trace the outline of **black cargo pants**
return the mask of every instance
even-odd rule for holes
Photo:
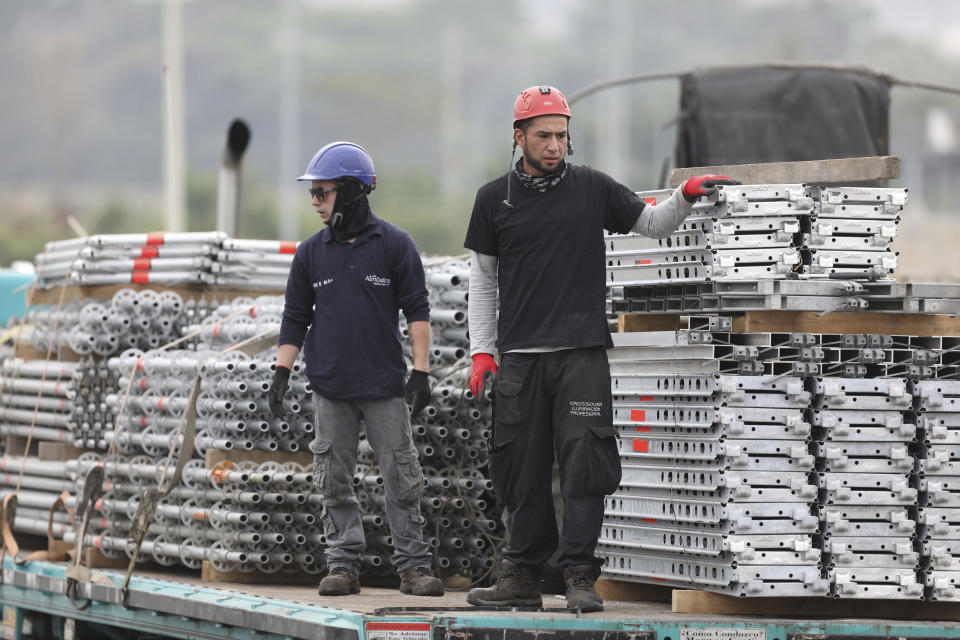
[[[503,355],[494,389],[494,427],[491,434],[490,475],[499,498],[505,506],[510,539],[503,558],[512,563],[539,567],[551,557],[557,548],[558,538],[551,484],[553,460],[557,456],[564,509],[562,526],[563,544],[558,566],[600,566],[601,562],[594,554],[603,521],[604,497],[617,489],[621,476],[616,430],[612,423],[612,406],[609,366],[605,347],[592,347],[544,353],[507,353]]]

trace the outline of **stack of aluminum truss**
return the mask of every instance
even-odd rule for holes
[[[714,196],[700,198],[691,213],[678,230],[665,239],[653,240],[637,235],[612,235],[607,237],[607,285],[617,289],[632,286],[808,277],[856,280],[875,280],[887,277],[897,265],[896,255],[890,248],[906,198],[906,189],[838,187],[810,187],[798,184],[722,186]],[[670,191],[639,192],[652,205],[670,196]],[[812,296],[831,295],[809,289],[781,295]]]
[[[211,267],[211,272],[204,280],[209,284],[248,288],[263,288],[281,290],[285,288],[292,259],[298,245],[294,242],[263,240],[251,240],[228,238],[223,240],[221,247],[216,254],[216,260]]]
[[[608,312],[613,314],[632,313],[659,314],[699,314],[762,310],[814,311],[819,312],[868,310],[889,313],[929,313],[952,314],[960,313],[960,285],[951,284],[902,283],[891,281],[876,282],[814,278],[799,279],[723,281],[618,286],[610,288],[608,294]]]
[[[179,337],[181,320],[185,305],[180,295],[173,291],[165,291],[121,289],[108,300],[101,301],[88,298],[76,298],[60,309],[49,307],[34,307],[28,311],[27,319],[32,325],[29,336],[34,348],[45,353],[52,342],[55,347],[69,347],[75,354],[109,356],[131,347],[145,349],[156,348]]]
[[[135,283],[168,284],[203,283],[205,273],[209,273],[216,250],[227,236],[222,232],[192,232],[184,233],[110,234],[59,241],[48,242],[43,253],[36,255],[35,263],[40,287],[49,287],[63,284],[92,285]]]
[[[615,424],[620,428],[623,475],[620,489],[606,500],[606,517],[598,548],[606,563],[603,571],[612,577],[655,581],[674,586],[704,588],[736,595],[826,595],[830,584],[821,577],[820,550],[813,545],[819,522],[812,512],[818,491],[809,478],[815,463],[809,451],[810,424],[803,417],[811,398],[801,379],[790,375],[741,375],[721,373],[721,365],[763,374],[757,345],[732,346],[727,331],[694,330],[686,332],[657,332],[615,335],[615,348],[610,352]],[[718,319],[712,319],[713,329],[730,329]]]
[[[617,334],[610,353],[615,421],[621,431],[622,485],[608,500],[600,549],[610,577],[659,582],[742,595],[830,595],[847,598],[953,598],[960,569],[956,532],[960,517],[951,500],[960,493],[951,428],[960,425],[960,385],[954,380],[930,379],[937,375],[955,376],[959,339],[908,336],[765,333],[730,334],[728,317],[690,318],[689,330]],[[772,545],[782,552],[792,546],[794,555],[771,555]],[[760,534],[784,534],[783,540],[764,539]]]
[[[797,242],[802,220],[813,214],[814,203],[803,186],[799,185],[754,185],[722,189],[712,198],[701,198],[694,206],[693,211],[676,232],[664,239],[652,240],[639,235],[611,236],[607,238],[608,286],[692,282],[726,279],[782,278],[799,270],[801,262],[800,246]],[[639,193],[649,204],[669,198],[670,190]]]
[[[927,583],[932,589],[932,600],[960,600],[960,590],[956,589],[960,581],[960,445],[960,384],[957,380],[939,379],[913,382],[912,387],[919,423],[924,437],[923,448],[924,456],[920,463],[921,486],[924,505],[919,512],[921,549],[924,557]]]
[[[623,286],[610,288],[608,293],[609,313],[698,314],[759,310],[786,310],[823,312],[861,310],[869,307],[869,289],[861,282],[818,279],[794,279],[717,281]]]
[[[896,235],[902,209],[907,200],[907,189],[841,187],[808,187],[807,192],[816,203],[815,213],[810,219],[810,230],[804,234],[804,244],[811,254],[805,269],[808,274],[853,279],[873,279],[885,277],[897,267],[897,256],[889,247]]]
[[[27,437],[32,434],[34,440],[62,441],[81,447],[94,447],[101,442],[109,419],[105,412],[104,399],[115,386],[116,380],[105,366],[90,359],[79,362],[11,359],[3,360],[0,375],[0,435]]]
[[[916,434],[916,424],[904,421],[904,412],[911,410],[912,398],[905,380],[896,378],[820,377],[811,381],[814,393],[812,421],[818,431],[816,450],[819,462],[820,516],[823,523],[823,541],[828,576],[839,597],[896,597],[919,598],[924,594],[924,582],[918,581],[919,555],[914,548],[916,522],[912,516],[919,501],[913,474],[915,459],[910,450]],[[877,351],[863,344],[861,351]],[[866,359],[876,360],[876,353],[871,353]]]

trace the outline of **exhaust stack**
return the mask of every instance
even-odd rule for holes
[[[226,144],[224,149],[218,183],[217,211],[216,230],[225,232],[232,237],[237,237],[241,207],[241,179],[242,159],[251,137],[251,132],[245,121],[236,118],[231,124],[228,130]]]

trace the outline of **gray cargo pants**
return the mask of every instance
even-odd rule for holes
[[[402,398],[350,401],[331,400],[315,394],[313,398],[315,413],[316,439],[309,445],[314,454],[314,472],[317,489],[324,496],[322,518],[326,541],[326,557],[328,568],[343,567],[359,573],[360,555],[366,548],[357,499],[353,487],[361,420],[365,423],[367,438],[375,454],[384,479],[386,516],[395,549],[391,561],[400,576],[417,567],[432,567],[431,547],[423,538],[424,519],[421,515],[420,502],[424,486],[423,474],[413,442],[408,410]]]

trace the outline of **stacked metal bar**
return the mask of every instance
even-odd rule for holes
[[[883,289],[896,283],[866,284],[854,281],[886,279],[896,266],[896,255],[891,248],[907,198],[905,189],[838,187],[813,187],[785,184],[721,188],[715,196],[701,198],[681,227],[667,238],[657,240],[635,235],[611,235],[607,237],[608,279],[612,313],[701,313],[749,310],[791,310],[814,311],[865,310],[876,296],[876,310],[944,313],[959,307],[956,288],[919,285],[916,292],[903,289],[895,294]],[[670,191],[639,192],[652,205],[670,196]]]
[[[718,281],[668,284],[637,285],[611,288],[609,312],[616,313],[684,314],[726,313],[755,310],[782,310],[826,312],[863,310],[870,307],[869,291],[862,282],[826,280],[799,279],[771,280]]]
[[[211,308],[200,324],[188,324],[184,330],[196,334],[189,348],[143,351],[130,349],[108,362],[120,385],[105,403],[115,414],[117,429],[106,440],[115,443],[119,451],[104,458],[110,490],[97,507],[103,516],[88,538],[108,554],[123,555],[133,548],[125,541],[138,505],[139,490],[155,484],[171,450],[181,445],[176,436],[193,376],[200,374],[196,447],[201,454],[214,450],[276,450],[278,461],[297,451],[305,451],[314,436],[309,388],[301,360],[295,365],[285,406],[288,415],[281,421],[270,415],[264,395],[272,376],[275,346],[249,357],[225,348],[276,326],[282,312],[282,297],[238,298]],[[440,568],[475,579],[490,569],[500,521],[488,481],[484,475],[490,411],[466,390],[470,368],[466,314],[468,264],[450,259],[427,262],[434,334],[431,357],[433,400],[411,426],[424,470],[426,491],[421,502],[427,536],[437,548]],[[243,477],[226,468],[204,470],[200,459],[191,462],[183,484],[162,502],[144,544],[145,558],[192,567],[207,559],[219,570],[293,571],[309,560],[308,572],[321,569],[323,541],[318,520],[322,501],[306,471],[292,462],[272,463],[268,469],[298,477],[296,489],[278,483],[262,487],[251,473],[264,468],[241,463],[235,467],[251,476]],[[368,444],[362,441],[354,480],[370,550],[362,558],[365,573],[389,571],[390,539],[382,514],[384,482]],[[92,460],[71,469],[79,481]]]
[[[782,278],[798,271],[801,264],[799,237],[801,222],[813,214],[814,202],[802,185],[755,185],[721,188],[715,196],[700,198],[694,205],[693,211],[676,232],[664,239],[652,240],[639,235],[611,236],[607,238],[608,286],[617,286],[708,281],[722,279]],[[669,197],[671,191],[639,192],[647,203],[654,204]]]
[[[923,458],[920,462],[920,483],[923,505],[919,512],[921,551],[923,555],[926,583],[931,589],[930,599],[939,600],[960,600],[960,534],[960,456],[960,383],[955,379],[915,381],[911,387],[923,439],[922,446]],[[944,338],[944,356],[951,355],[960,347],[960,340]],[[955,378],[955,364],[942,367],[941,372]]]
[[[757,345],[732,345],[728,319],[712,318],[707,329],[614,335],[615,348],[610,351],[615,423],[621,431],[622,484],[606,502],[606,515],[599,546],[607,576],[713,590],[736,595],[826,595],[830,585],[821,575],[820,550],[813,545],[819,522],[813,512],[818,489],[810,482],[815,460],[809,451],[810,426],[803,415],[811,400],[801,378],[790,375],[768,375]],[[724,368],[760,375],[722,373]]]
[[[853,377],[820,377],[812,379],[813,401],[812,422],[817,430],[818,475],[826,568],[837,597],[921,598],[924,592],[923,580],[918,580],[919,556],[914,547],[916,534],[915,509],[919,501],[914,474],[915,459],[910,450],[916,436],[916,425],[904,420],[904,412],[911,410],[912,398],[905,379]],[[866,346],[865,340],[860,349],[868,360],[876,360],[877,350]],[[846,371],[855,375],[864,371]]]
[[[72,490],[75,485],[68,471],[67,462],[44,460],[35,456],[23,456],[5,455],[0,460],[0,495],[17,492],[17,501],[12,529],[14,533],[36,536],[46,536],[48,528],[48,524],[52,517],[52,531],[55,537],[59,538],[70,532],[71,526],[69,516],[65,511],[57,511],[50,515],[50,510],[62,492]]]
[[[181,320],[185,305],[180,295],[173,291],[164,291],[123,289],[118,291],[108,300],[97,300],[89,298],[76,298],[62,308],[48,307],[34,307],[27,312],[27,320],[32,326],[28,335],[33,347],[44,354],[53,342],[54,348],[65,347],[80,355],[110,356],[130,347],[146,349],[155,348],[179,338]]]
[[[321,567],[318,552],[325,538],[317,530],[320,497],[312,493],[313,475],[295,463],[247,462],[204,469],[202,460],[196,459],[186,463],[181,486],[174,488],[158,506],[138,558],[142,562],[151,560],[165,566],[180,565],[196,570],[205,559],[218,571],[304,572],[319,573]],[[80,483],[92,465],[103,464],[109,490],[93,507],[100,517],[93,520],[85,538],[85,545],[96,547],[109,557],[119,558],[132,554],[131,527],[143,489],[156,486],[173,468],[144,455],[136,456],[111,455],[102,460],[93,455],[67,462],[72,477]],[[77,532],[71,528],[63,537],[65,542],[75,545]],[[71,500],[67,506],[76,507],[76,500]]]
[[[802,279],[721,281],[689,283],[639,285],[610,287],[608,297],[608,313],[693,314],[764,310],[814,311],[819,312],[868,310],[889,313],[928,313],[951,314],[960,313],[960,285],[951,284],[901,283],[890,280],[873,282],[867,281],[806,278]]]
[[[49,287],[63,284],[90,285],[137,283],[168,284],[204,282],[203,274],[209,272],[216,250],[227,236],[221,232],[193,232],[185,233],[111,234],[48,242],[43,253],[37,255],[35,261],[39,287]]]
[[[741,595],[832,595],[836,597],[955,598],[958,510],[950,506],[959,486],[949,425],[957,422],[953,404],[960,401],[960,382],[930,379],[936,374],[956,376],[956,353],[960,340],[910,336],[763,333],[729,334],[729,319],[691,317],[688,330],[617,334],[610,355],[616,425],[621,429],[622,485],[608,500],[600,548],[609,577],[658,582]],[[812,542],[807,565],[797,559],[802,539]],[[793,545],[794,557],[771,555],[766,543],[782,551]],[[787,535],[781,542],[754,536],[759,533]],[[758,566],[757,556],[773,561],[777,569]],[[917,512],[919,488],[925,491],[926,506]]]
[[[896,236],[902,210],[907,201],[907,189],[812,186],[807,188],[807,193],[817,204],[814,215],[810,219],[810,229],[804,235],[804,244],[811,254],[805,270],[808,274],[853,279],[877,279],[888,275],[897,267],[897,256],[889,247]]]
[[[249,288],[264,288],[281,290],[285,288],[288,274],[298,243],[281,241],[226,238],[222,242],[220,249],[216,253],[216,260],[211,266],[211,273],[204,278],[207,284]]]
[[[90,359],[79,362],[32,360],[9,358],[2,362],[0,376],[0,435],[26,437],[31,434],[34,440],[66,442],[79,447],[95,447],[102,439],[108,419],[103,402],[117,382],[105,366]]]

